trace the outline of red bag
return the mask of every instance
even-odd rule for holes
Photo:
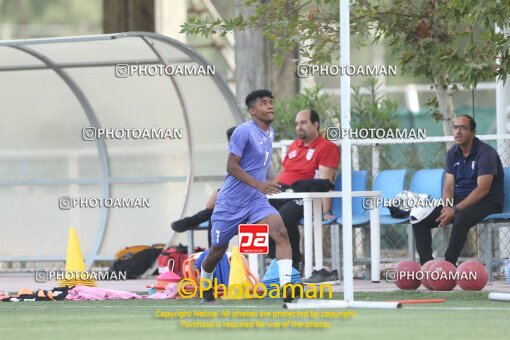
[[[158,272],[161,274],[167,271],[171,270],[178,275],[181,275],[184,261],[188,260],[187,247],[180,244],[176,247],[170,247],[163,250],[157,259],[158,263]],[[195,246],[195,252],[203,251],[203,249]],[[169,269],[169,261],[173,259],[173,271],[172,268],[172,264]]]

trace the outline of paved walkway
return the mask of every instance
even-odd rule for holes
[[[34,274],[11,274],[0,274],[0,292],[16,292],[21,288],[28,288],[33,290],[40,289],[50,290],[57,285],[55,281],[51,281],[43,283],[38,283],[35,281]],[[146,286],[156,283],[156,277],[149,279],[119,281],[99,281],[98,286],[102,288],[109,289],[124,290],[138,292],[142,292],[147,290]],[[354,280],[354,292],[369,292],[392,291],[399,289],[394,284],[383,281],[379,283],[375,283],[365,280]],[[510,284],[503,281],[495,281],[487,284],[483,291],[496,292],[505,292],[510,293]],[[343,285],[341,284],[333,284],[333,291],[343,291]],[[419,291],[427,291],[425,287],[420,287]],[[461,290],[458,286],[454,290]]]

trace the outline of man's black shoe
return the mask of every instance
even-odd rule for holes
[[[338,281],[339,279],[339,274],[337,270],[334,270],[330,272],[330,275],[331,281]]]
[[[325,269],[324,268],[320,270],[312,272],[312,275],[308,278],[302,281],[305,283],[318,283],[323,282],[330,281],[330,279],[331,273]]]
[[[214,293],[212,287],[211,289],[205,290],[203,292],[203,297],[202,299],[204,303],[214,303],[215,301]]]
[[[303,279],[303,282],[308,283],[305,281],[317,275],[318,273],[318,271],[317,270],[313,270],[310,277],[307,279]],[[303,267],[303,271],[302,271],[304,274],[304,269]],[[304,267],[304,264],[303,266]]]

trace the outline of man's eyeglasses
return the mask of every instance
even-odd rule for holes
[[[468,131],[469,129],[469,127],[468,126],[460,125],[453,125],[453,126],[452,130],[454,131],[459,129],[461,131]]]

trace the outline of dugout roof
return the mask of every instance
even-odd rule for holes
[[[207,61],[187,46],[167,37],[151,33],[130,32],[119,34],[66,38],[7,41],[0,42],[0,180],[0,261],[61,260],[65,259],[68,227],[76,227],[83,254],[89,267],[94,260],[112,258],[115,252],[126,246],[168,242],[172,235],[169,223],[188,213],[203,209],[207,195],[224,181],[226,159],[226,129],[242,122],[242,114],[231,91],[218,75],[134,75],[124,78],[114,76],[117,64],[174,66],[191,65],[210,66]],[[82,139],[83,127],[130,129],[182,129],[182,139],[101,139],[86,141]],[[59,208],[59,197],[77,197],[150,198],[150,208],[78,208],[63,210]]]

